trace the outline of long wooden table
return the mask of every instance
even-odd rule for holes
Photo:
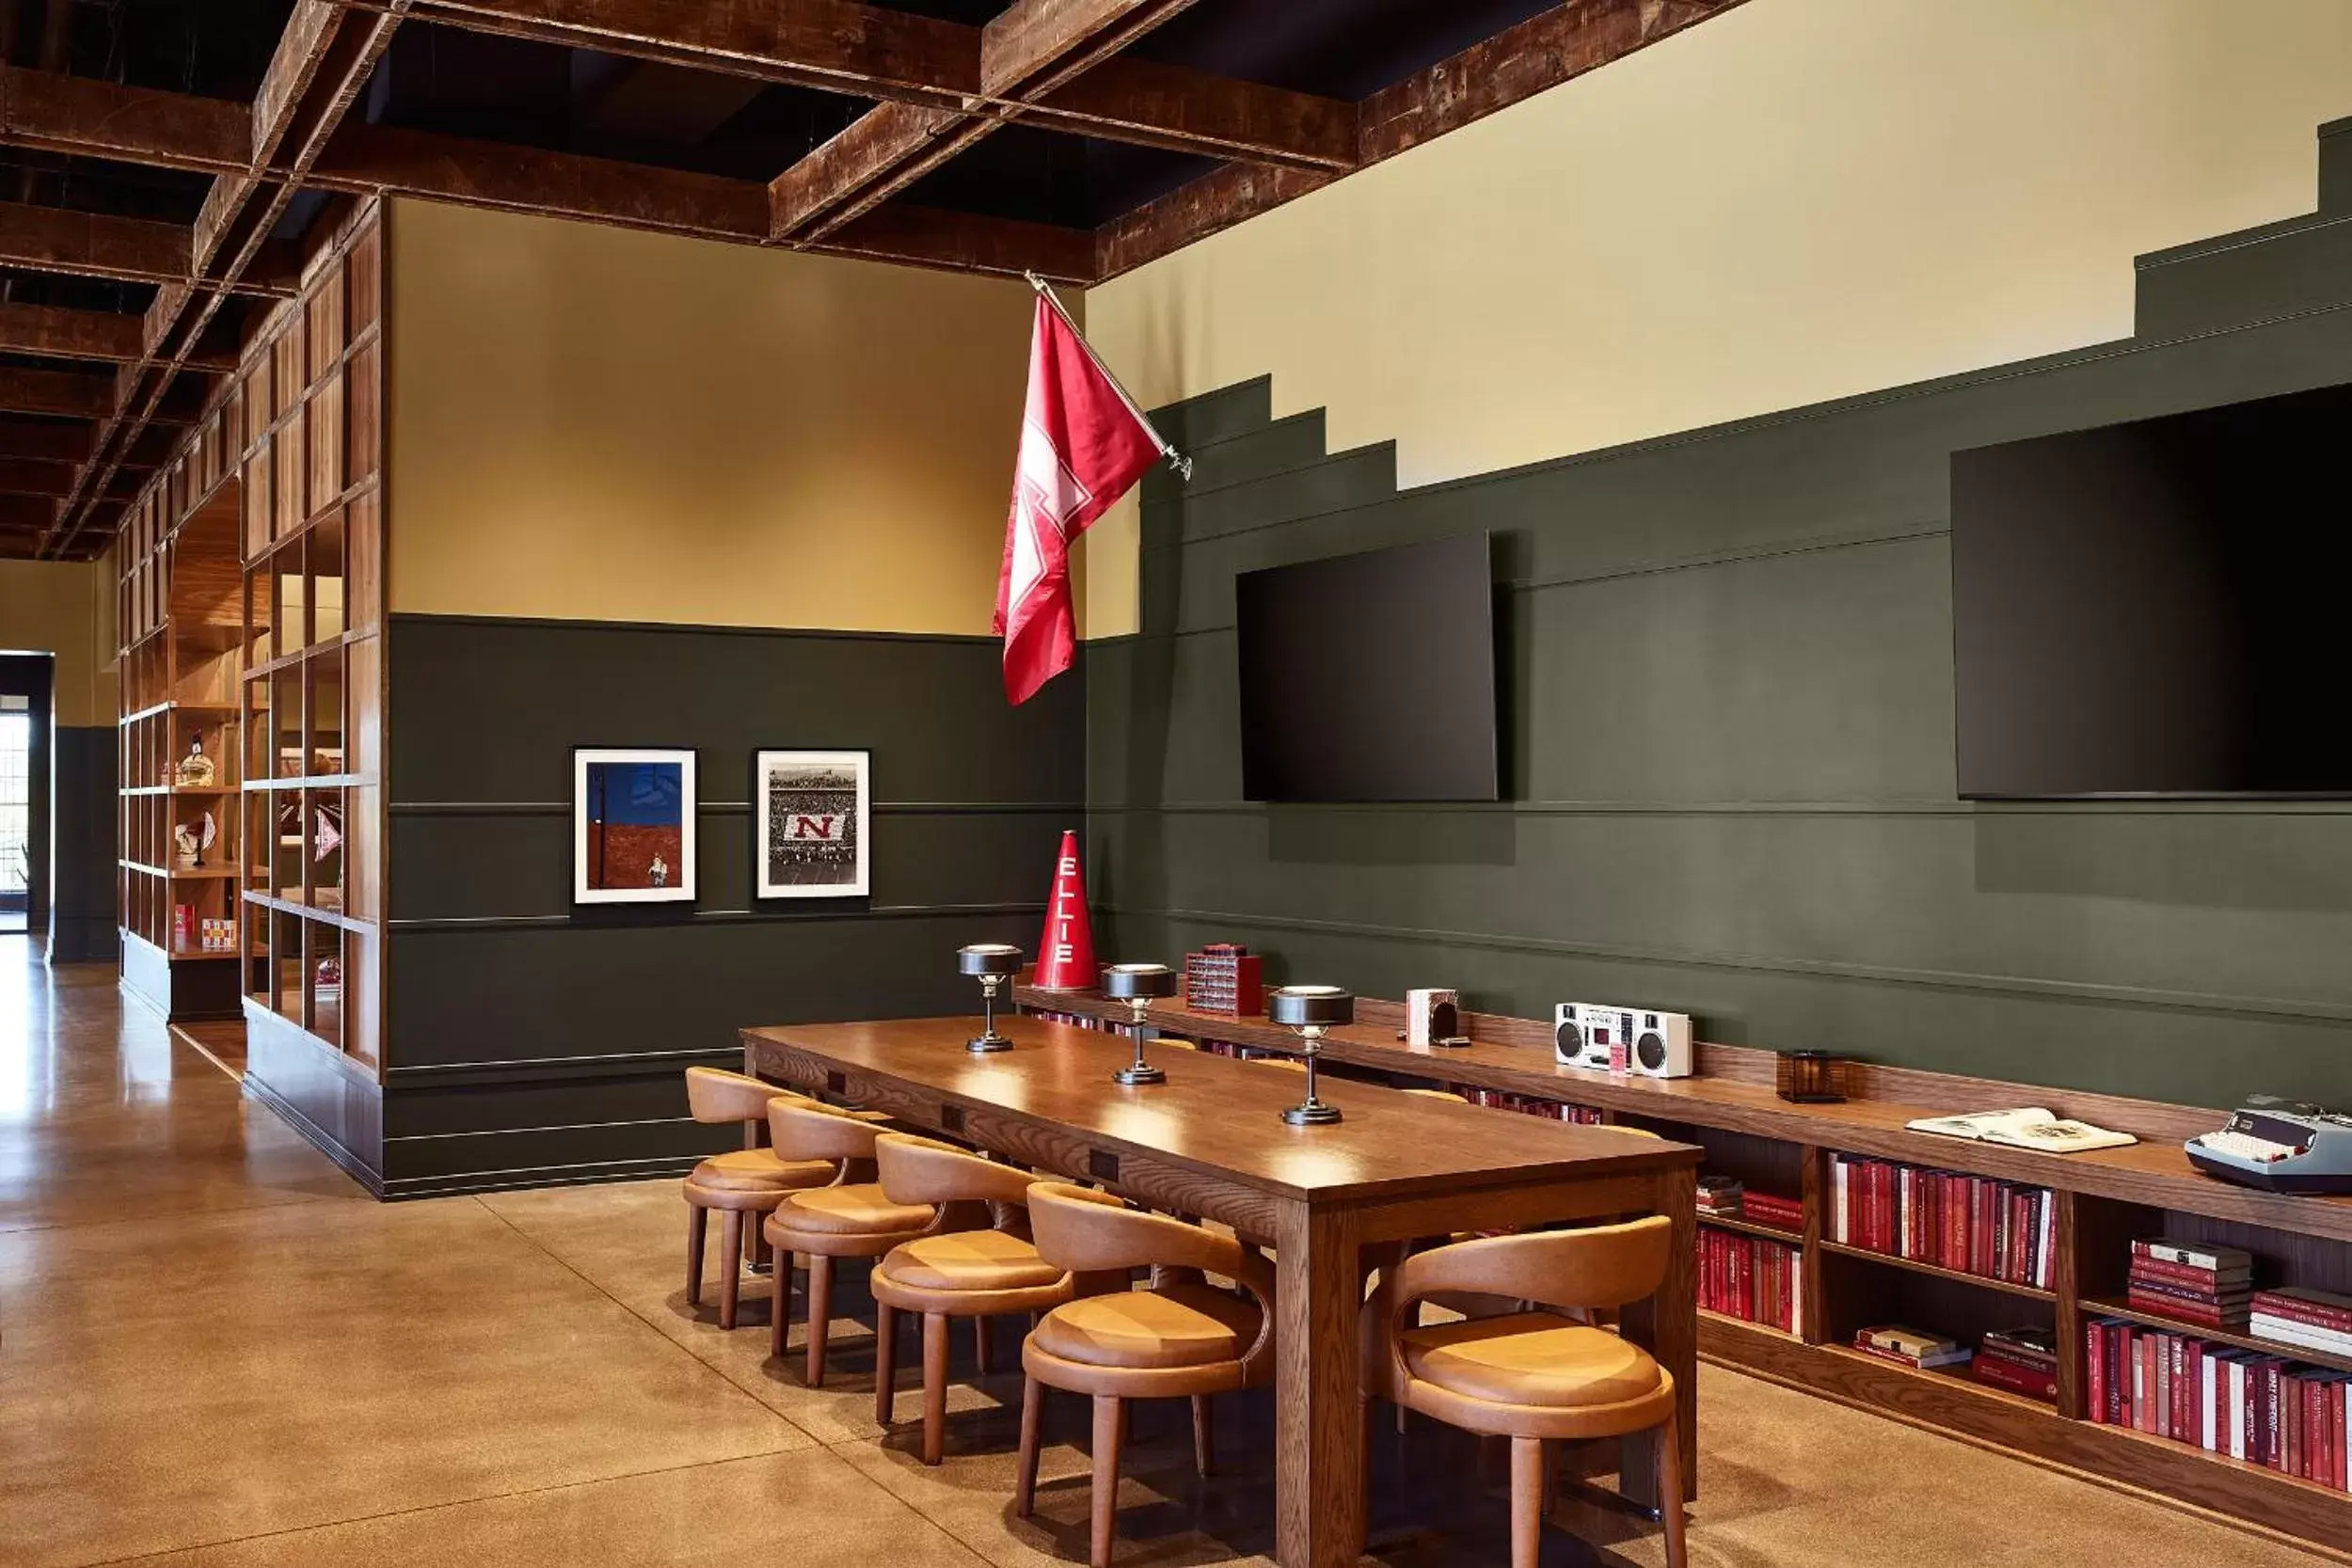
[[[1337,1125],[1295,1129],[1279,1117],[1303,1091],[1301,1076],[1204,1053],[1164,1049],[1153,1058],[1169,1072],[1166,1085],[1128,1088],[1110,1080],[1131,1051],[1125,1037],[1019,1016],[997,1021],[1015,1049],[976,1057],[962,1044],[981,1029],[978,1018],[773,1026],[742,1031],[747,1070],[769,1080],[841,1099],[1070,1178],[1094,1181],[1161,1209],[1216,1218],[1277,1250],[1277,1554],[1284,1568],[1335,1568],[1355,1561],[1365,1520],[1358,1327],[1364,1246],[1470,1229],[1658,1212],[1675,1222],[1670,1275],[1657,1296],[1625,1309],[1622,1332],[1647,1349],[1677,1380],[1686,1477],[1696,1479],[1695,1147],[1492,1112],[1358,1083],[1329,1082],[1326,1095],[1346,1117]],[[1638,1501],[1655,1502],[1654,1446],[1645,1436],[1624,1444],[1623,1485]]]

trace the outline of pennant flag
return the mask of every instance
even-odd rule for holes
[[[1075,638],[1068,573],[1068,546],[1165,454],[1174,454],[1098,361],[1040,279],[1032,279],[1039,289],[1025,413],[993,629],[1004,639],[1004,677],[1008,700],[1016,706],[1072,664]]]

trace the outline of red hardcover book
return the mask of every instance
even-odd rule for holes
[[[2058,1396],[2057,1375],[2049,1370],[2028,1367],[1997,1354],[1979,1350],[1972,1364],[1975,1377],[1979,1382],[2018,1392],[2038,1400],[2055,1402]]]
[[[2212,1292],[2221,1287],[2245,1281],[2249,1272],[2241,1268],[2228,1276],[2191,1265],[2163,1261],[2141,1254],[2135,1254],[2130,1260],[2128,1274],[2131,1278],[2163,1282]]]
[[[2246,1319],[2243,1311],[2231,1313],[2216,1307],[2182,1301],[2176,1298],[2153,1295],[2136,1287],[2127,1291],[2127,1303],[2136,1310],[2174,1319],[2201,1327],[2221,1328],[2243,1326]]]
[[[2091,1421],[2104,1423],[2106,1418],[2106,1324],[2092,1320],[2085,1325],[2086,1352],[2085,1363],[2088,1386],[2087,1411]]]
[[[1944,1249],[1941,1260],[1943,1266],[1960,1271],[1966,1267],[1967,1223],[1967,1183],[1964,1178],[1955,1174],[1945,1179]]]
[[[2109,1418],[2112,1424],[2132,1425],[2132,1341],[2137,1331],[2130,1324],[2118,1324],[2111,1327],[2108,1337],[2109,1371],[2108,1382]]]
[[[2313,1300],[2311,1295],[2294,1295],[2279,1290],[2265,1290],[2252,1293],[2249,1301],[2255,1309],[2288,1320],[2336,1332],[2352,1333],[2352,1309],[2334,1306],[2328,1302]]]
[[[2262,1403],[2263,1430],[2263,1461],[2268,1467],[2283,1471],[2285,1464],[2281,1413],[2285,1363],[2274,1360],[2265,1366]]]

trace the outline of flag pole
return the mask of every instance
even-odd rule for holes
[[[1194,466],[1192,460],[1181,452],[1160,434],[1120,380],[1101,360],[1047,280],[1034,271],[1025,271],[1023,275],[1079,341],[1095,367],[1112,387],[1129,412],[1157,445],[1159,450],[1184,480],[1190,482]]]

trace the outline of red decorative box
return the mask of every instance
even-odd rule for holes
[[[1255,1015],[1263,1010],[1262,959],[1237,943],[1210,943],[1202,951],[1187,954],[1184,968],[1184,1003],[1189,1010],[1236,1017]]]

